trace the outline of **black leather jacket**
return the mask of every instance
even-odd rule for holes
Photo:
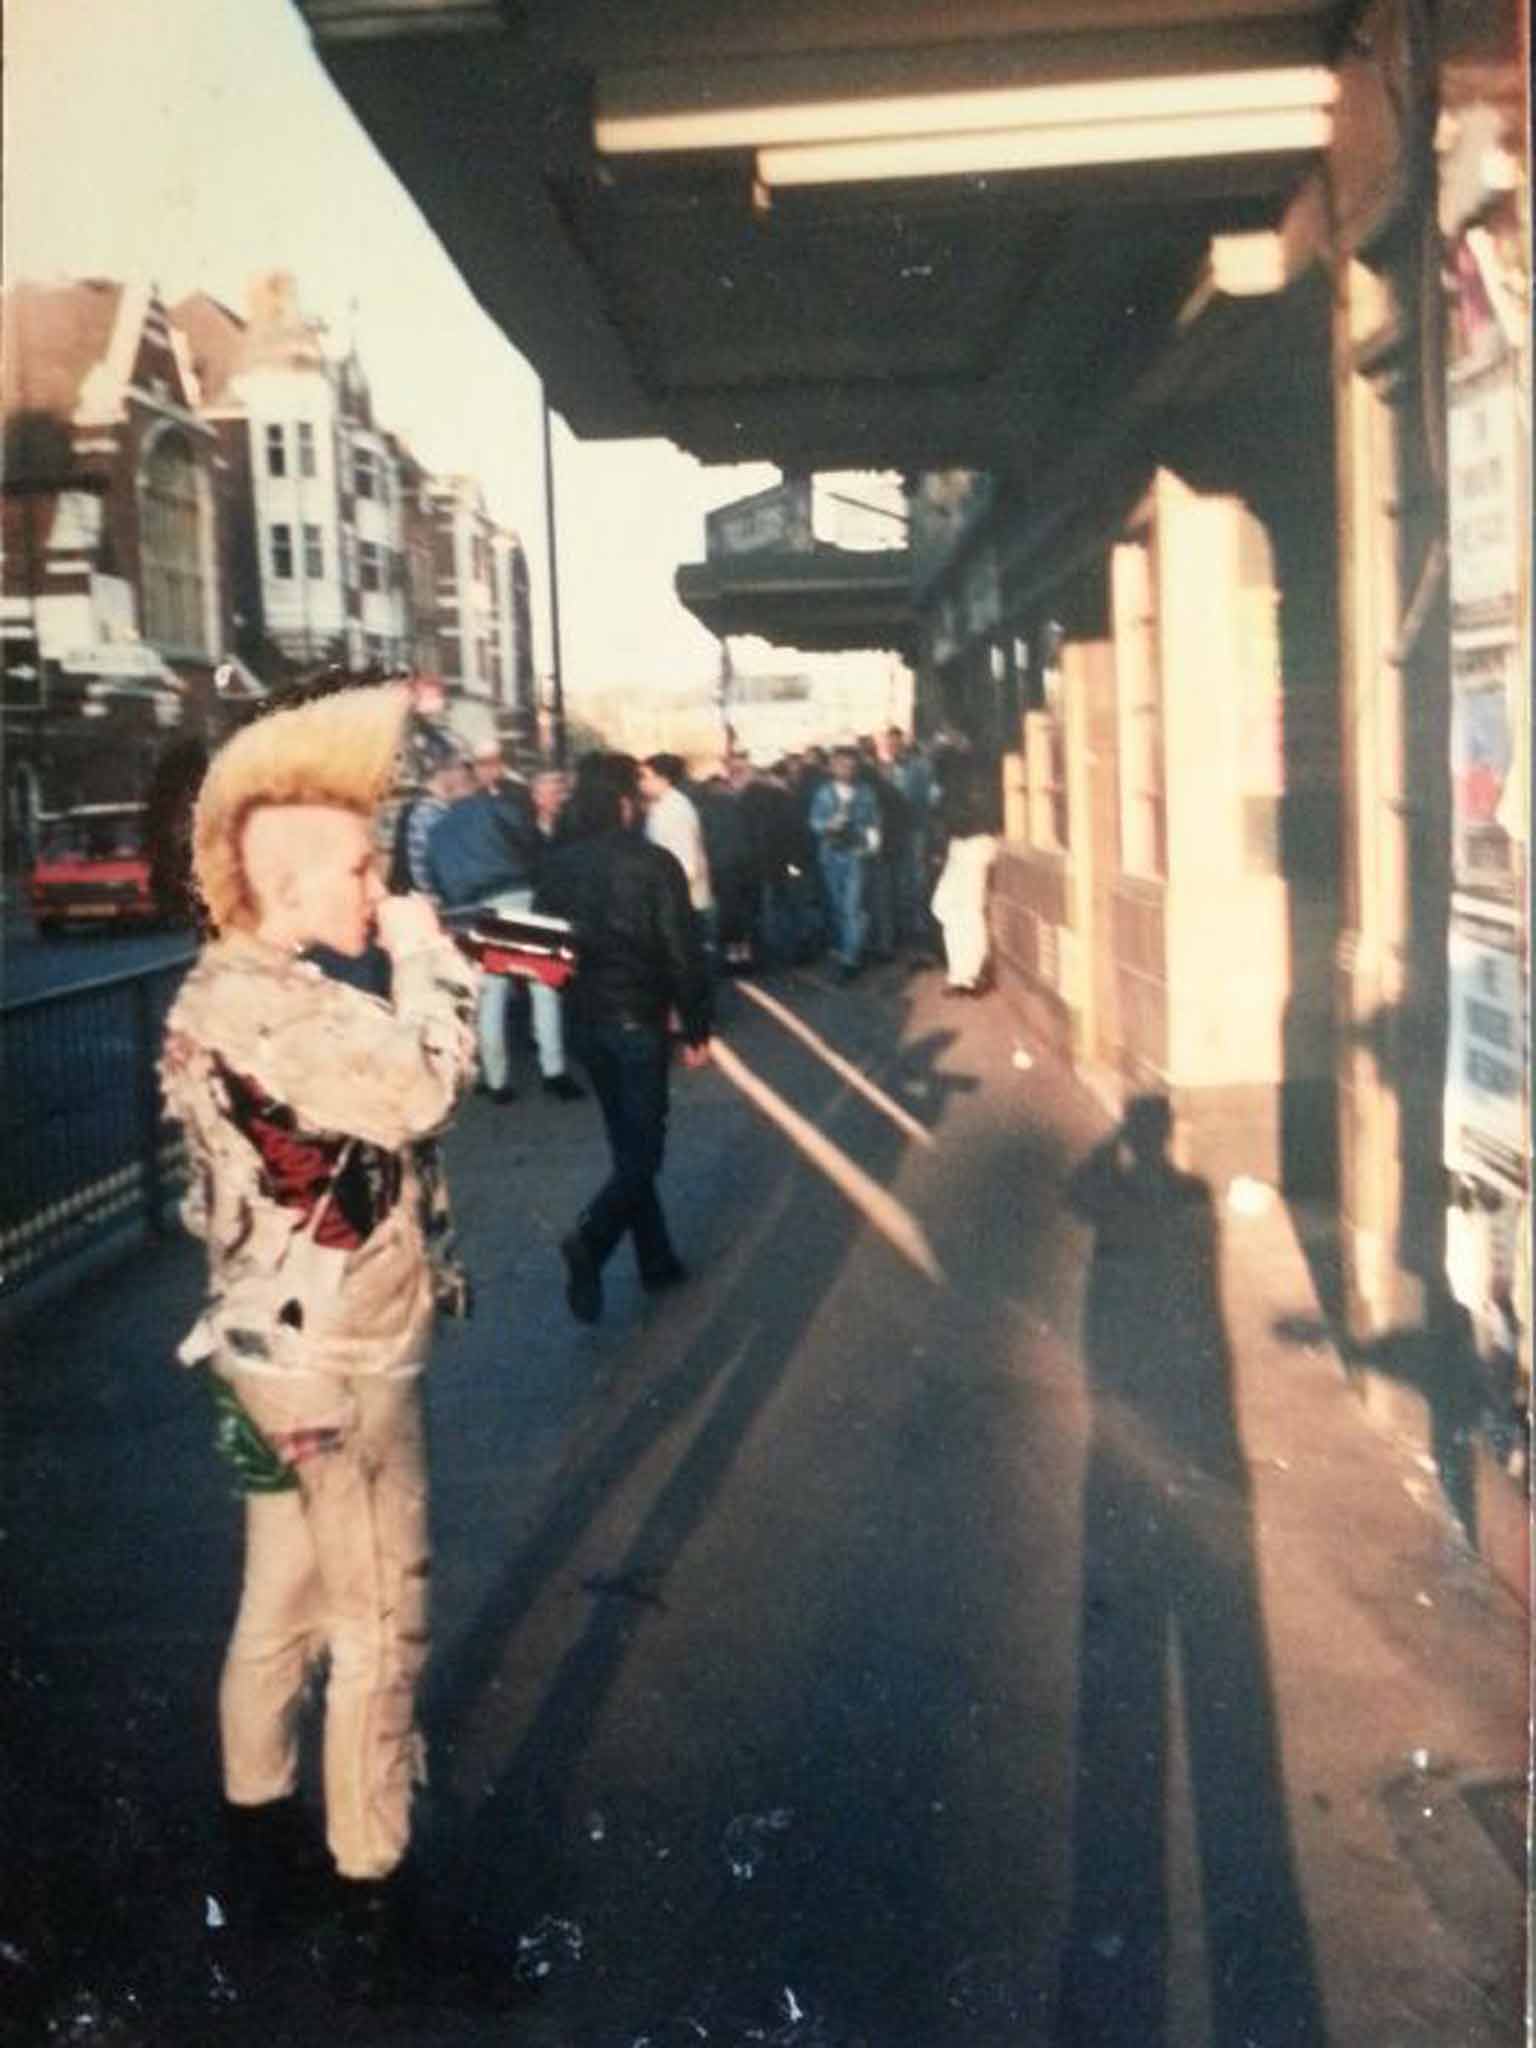
[[[570,996],[573,1027],[598,1031],[627,1023],[663,1031],[675,1006],[689,1044],[703,1043],[711,1031],[709,982],[683,869],[673,855],[630,830],[616,831],[557,845],[548,857],[535,894],[534,910],[568,919],[575,927],[580,961]]]

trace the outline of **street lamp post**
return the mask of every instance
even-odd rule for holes
[[[547,392],[541,385],[543,453],[551,638],[551,703],[555,765],[562,768],[566,765],[567,743],[563,685],[558,566],[551,413]]]

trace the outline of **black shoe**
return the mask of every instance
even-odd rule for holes
[[[410,1864],[388,1877],[376,1881],[338,1880],[339,1903],[320,1946],[325,1978],[333,1995],[342,2002],[376,2008],[401,2005],[506,2012],[526,2005],[538,1995],[538,1988],[521,1972],[517,1953],[488,1954],[471,1929],[435,1928],[430,1908]]]
[[[518,1089],[509,1083],[495,1088],[489,1088],[485,1091],[493,1103],[500,1104],[507,1104],[518,1099]]]
[[[601,1317],[603,1305],[601,1269],[578,1229],[561,1242],[560,1251],[567,1270],[566,1298],[573,1317],[584,1323],[595,1324]]]
[[[409,1977],[410,1906],[407,1899],[407,1881],[398,1873],[379,1880],[338,1879],[338,1905],[325,1934],[322,1951],[324,1977],[333,1995],[343,2002],[379,2005],[395,2001],[404,1993]]]
[[[565,1102],[585,1100],[586,1092],[568,1073],[563,1072],[545,1078],[542,1085],[545,1094]]]
[[[236,1941],[258,1941],[302,1930],[317,1921],[334,1901],[335,1869],[317,1825],[313,1823],[296,1794],[251,1806],[224,1801],[222,1816],[224,1886],[218,1900],[220,1923],[210,1931],[227,1932]]]
[[[675,1258],[652,1272],[640,1274],[642,1289],[651,1294],[661,1293],[684,1283],[690,1278],[689,1270],[683,1263]]]

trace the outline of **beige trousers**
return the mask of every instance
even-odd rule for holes
[[[414,1697],[427,1652],[429,1544],[420,1377],[263,1376],[245,1372],[230,1375],[244,1407],[270,1443],[295,1460],[299,1490],[247,1497],[244,1588],[221,1679],[219,1706],[225,1792],[235,1804],[256,1804],[287,1796],[297,1782],[299,1714],[309,1676],[328,1651],[323,1754],[327,1839],[340,1874],[357,1880],[385,1877],[400,1863],[408,1846],[412,1789],[423,1773]]]

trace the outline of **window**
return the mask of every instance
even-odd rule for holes
[[[304,528],[304,573],[307,580],[323,580],[325,573],[321,526],[307,523]]]
[[[1158,880],[1166,875],[1166,818],[1162,698],[1152,545],[1150,535],[1117,545],[1112,556],[1112,590],[1119,753],[1121,866],[1126,873]]]
[[[1040,674],[1036,691],[1028,692],[1027,646],[1015,641],[1016,672],[1022,668],[1027,695],[1034,695],[1035,705],[1024,714],[1028,801],[1029,842],[1043,850],[1065,853],[1071,848],[1067,781],[1063,650],[1064,634],[1059,622],[1047,620],[1040,634]]]
[[[353,473],[355,494],[358,499],[373,499],[375,495],[375,470],[372,452],[365,448],[359,448],[354,451]]]
[[[269,424],[266,429],[266,451],[267,473],[274,477],[284,477],[287,473],[287,455],[285,427],[281,424]]]
[[[271,527],[271,552],[272,574],[275,579],[287,580],[292,578],[294,565],[291,526],[287,523],[274,523]]]
[[[1061,720],[1044,711],[1026,713],[1025,726],[1028,799],[1028,827],[1030,844],[1044,851],[1063,853],[1069,851],[1069,840],[1064,729]]]
[[[298,423],[297,430],[299,475],[304,478],[314,478],[317,472],[315,438],[313,425],[308,421]]]
[[[365,540],[360,543],[360,586],[364,592],[378,592],[381,588],[380,546],[376,543]]]
[[[190,440],[179,432],[165,432],[155,439],[147,453],[140,477],[141,595],[144,638],[154,643],[203,652],[209,651],[206,584],[204,569],[204,526],[201,484]]]

